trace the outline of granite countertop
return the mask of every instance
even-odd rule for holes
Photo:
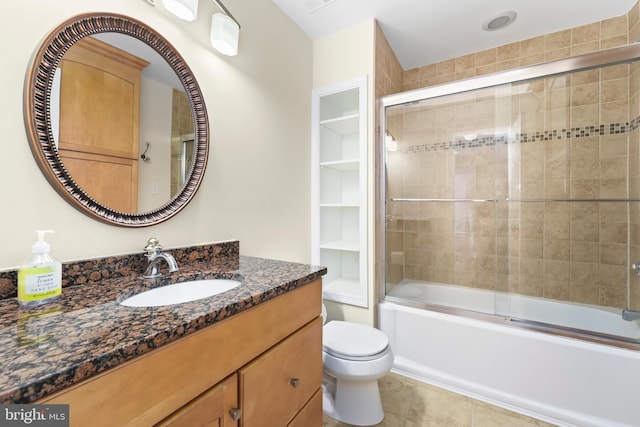
[[[15,298],[0,299],[0,351],[2,362],[0,369],[0,403],[28,403],[102,372],[182,337],[319,278],[327,272],[324,267],[230,254],[208,260],[199,259],[186,264],[177,258],[181,270],[174,273],[166,273],[160,279],[143,279],[141,273],[134,272],[76,286],[65,286],[60,300],[34,309],[21,309]],[[121,306],[119,301],[141,291],[176,282],[209,278],[229,278],[241,281],[241,285],[228,291],[202,300],[162,307],[136,308]]]

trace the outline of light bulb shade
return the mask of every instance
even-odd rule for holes
[[[239,31],[239,26],[233,19],[226,15],[221,13],[217,13],[212,15],[210,39],[212,46],[221,53],[225,55],[232,56],[236,56],[238,51]]]
[[[163,5],[167,10],[175,15],[179,18],[184,20],[191,21],[195,20],[197,18],[198,0],[162,0]]]

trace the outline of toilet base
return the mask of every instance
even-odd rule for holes
[[[360,426],[371,426],[380,423],[384,418],[384,413],[381,402],[377,380],[355,382],[337,378],[335,384],[323,384],[323,412],[332,418],[345,423]],[[334,395],[331,389],[335,390]]]

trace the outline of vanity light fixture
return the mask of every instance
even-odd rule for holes
[[[214,13],[211,18],[210,41],[213,47],[221,53],[228,56],[235,56],[238,52],[238,48],[240,25],[223,4],[218,0],[212,0],[224,13]],[[189,21],[193,21],[197,18],[198,0],[162,0],[162,3],[167,10],[181,19]]]
[[[223,4],[218,0],[213,0],[214,2],[224,13],[216,13],[212,15],[211,29],[210,34],[210,40],[213,47],[221,53],[228,56],[235,56],[238,52],[238,48],[240,24],[233,17]]]
[[[197,18],[198,0],[162,0],[162,3],[167,10],[172,13],[179,18],[188,21],[193,21]]]

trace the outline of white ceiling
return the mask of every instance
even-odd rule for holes
[[[521,40],[626,14],[637,0],[273,0],[310,38],[316,39],[372,18],[377,20],[402,66],[406,70]],[[516,19],[510,26],[498,31],[484,31],[481,27],[484,22],[500,13],[511,10],[518,14]]]

